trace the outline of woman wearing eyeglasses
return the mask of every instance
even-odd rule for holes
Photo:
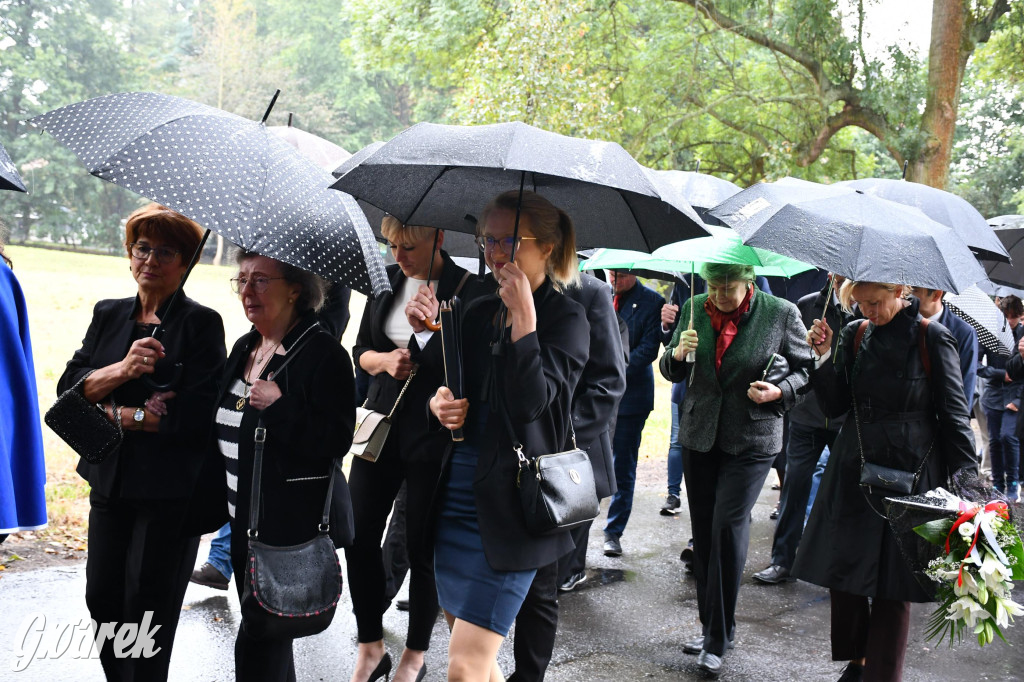
[[[262,255],[243,251],[237,255],[238,273],[231,283],[253,328],[235,342],[226,362],[216,402],[215,435],[227,474],[228,511],[231,518],[231,561],[240,598],[246,584],[246,566],[256,431],[261,419],[266,430],[260,481],[259,540],[273,546],[292,546],[312,540],[317,534],[334,458],[343,457],[351,444],[355,419],[354,382],[351,360],[336,338],[317,322],[317,312],[324,303],[328,284],[315,274]],[[247,634],[244,617],[234,645],[236,681],[283,682],[296,679],[291,639],[255,639]]]
[[[195,222],[163,206],[152,204],[133,213],[126,222],[126,247],[130,270],[138,286],[135,297],[98,301],[87,334],[58,382],[58,395],[83,380],[84,397],[103,408],[108,419],[121,425],[124,435],[121,447],[99,464],[79,463],[78,472],[91,485],[86,594],[91,617],[100,624],[141,623],[149,611],[155,656],[116,658],[114,642],[106,641],[99,650],[100,660],[108,679],[166,680],[175,630],[189,575],[194,565],[200,538],[184,522],[199,477],[209,436],[216,386],[225,358],[224,331],[220,315],[181,294],[168,315],[168,304],[201,241],[203,231]],[[155,326],[164,321],[166,332],[159,341],[151,336]]]
[[[366,303],[353,353],[356,363],[372,377],[364,407],[389,414],[408,379],[409,385],[393,417],[393,423],[380,456],[374,463],[357,458],[352,461],[350,483],[355,525],[355,543],[346,550],[349,584],[358,631],[358,652],[351,682],[383,679],[394,664],[384,645],[382,617],[387,606],[381,544],[387,519],[402,483],[406,483],[406,538],[410,569],[409,622],[405,647],[391,679],[400,682],[422,681],[425,671],[424,658],[439,608],[433,572],[433,554],[427,522],[431,496],[440,473],[440,455],[446,433],[428,430],[425,403],[444,379],[441,367],[421,367],[409,381],[414,366],[409,349],[415,331],[407,318],[407,306],[414,296],[428,291],[436,299],[446,300],[455,295],[468,301],[484,293],[478,279],[454,263],[443,249],[445,232],[429,227],[402,225],[397,219],[385,215],[381,230],[397,263],[387,268],[392,291]]]
[[[529,458],[571,449],[570,425],[572,395],[589,354],[589,328],[584,307],[559,291],[578,280],[573,224],[569,216],[536,193],[512,191],[498,196],[483,210],[479,223],[479,240],[498,287],[496,295],[484,296],[465,307],[462,316],[464,399],[454,400],[450,390],[442,385],[428,403],[431,412],[446,429],[464,428],[464,440],[454,444],[448,439],[443,477],[437,495],[435,568],[439,599],[450,627],[448,680],[501,680],[496,658],[539,568],[551,565],[574,547],[568,530],[539,537],[528,532],[515,484],[519,464],[503,411]],[[437,302],[418,297],[414,305],[431,314]],[[423,365],[438,360],[431,344],[423,349]],[[501,340],[501,356],[494,356],[492,342]],[[499,314],[501,303],[508,309],[505,318]]]

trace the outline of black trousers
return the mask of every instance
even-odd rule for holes
[[[407,498],[406,485],[404,481],[395,499],[382,548],[382,562],[385,573],[385,589],[383,610],[387,609],[394,598],[400,590],[410,569],[407,547],[406,517],[407,511]]]
[[[516,618],[513,645],[515,672],[508,678],[508,682],[541,682],[552,657],[558,622],[558,561],[539,569]]]
[[[408,554],[410,577],[410,605],[406,648],[424,651],[429,648],[430,638],[439,610],[433,567],[433,549],[430,525],[430,504],[440,473],[440,464],[436,462],[403,462],[395,449],[386,449],[374,463],[358,458],[353,459],[349,478],[355,526],[354,544],[346,550],[350,594],[357,623],[358,641],[365,644],[383,639],[382,617],[385,605],[386,581],[381,544],[387,519],[403,481],[406,485],[406,550]]]
[[[699,614],[703,628],[704,648],[709,654],[723,655],[729,642],[735,639],[735,608],[749,544],[750,513],[775,458],[775,453],[768,454],[751,451],[733,455],[714,448],[709,452],[696,452],[683,447],[684,474],[694,542],[694,574],[696,581]]]
[[[832,447],[838,434],[836,431],[791,423],[787,449],[787,469],[780,499],[780,515],[774,536],[771,563],[789,569],[793,566],[798,546],[802,536],[807,505],[818,460],[826,446]]]
[[[831,605],[831,636],[833,660],[843,661],[867,658],[863,674],[863,682],[897,682],[901,680],[909,634],[910,614],[910,603],[883,599],[865,597],[830,589]]]
[[[590,530],[594,521],[590,521],[569,531],[576,547],[557,562],[558,568],[557,584],[560,585],[566,582],[570,576],[585,570]]]
[[[113,639],[105,641],[100,650],[100,662],[109,681],[166,681],[175,632],[190,574],[194,567],[199,544],[199,537],[180,537],[180,530],[187,502],[182,500],[150,501],[107,498],[94,491],[90,494],[89,551],[86,569],[86,600],[92,619],[99,623],[115,623],[115,630],[123,623],[142,624],[146,612],[152,612],[150,631],[160,626],[153,634],[155,657],[116,658]]]
[[[292,639],[268,640],[257,640],[248,636],[243,626],[240,625],[234,648],[236,682],[295,682],[296,678],[295,672]],[[247,569],[246,564],[248,541],[248,503],[245,503],[244,515],[240,521],[238,516],[231,521],[231,558],[236,587],[240,598],[246,586]]]

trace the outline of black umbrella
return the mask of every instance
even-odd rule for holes
[[[458,126],[423,123],[413,126],[354,164],[343,164],[344,173],[333,186],[388,212],[406,224],[427,225],[458,231],[470,231],[465,215],[480,210],[488,200],[507,190],[525,189],[537,192],[570,214],[577,226],[577,246],[612,246],[649,252],[660,245],[707,234],[699,217],[681,196],[669,189],[659,192],[640,164],[617,144],[563,136],[516,122],[476,126]]]
[[[976,330],[979,342],[987,350],[998,355],[1009,355],[1015,348],[1012,331],[1009,327],[1003,314],[990,298],[976,285],[972,285],[959,294],[946,293],[942,303]]]
[[[15,166],[5,149],[0,144],[0,190],[10,190],[23,192],[27,192],[26,187]]]
[[[138,91],[104,96],[60,108],[29,120],[69,147],[94,175],[177,210],[243,248],[298,266],[372,296],[390,289],[377,245],[361,211],[351,197],[325,189],[332,177],[257,122],[182,98]]]
[[[969,249],[951,229],[932,220],[916,209],[846,188],[790,180],[756,185],[730,198],[710,212],[736,230],[747,244],[792,257],[851,279],[895,283],[958,292],[984,278],[984,271]]]
[[[993,218],[990,222],[994,229],[995,234],[1010,255],[1013,264],[989,260],[982,260],[990,280],[995,283],[1017,288],[1024,288],[1024,217],[1020,216],[1009,215]]]
[[[656,186],[666,185],[686,199],[706,224],[721,224],[718,220],[709,215],[708,211],[742,190],[739,186],[729,181],[704,173],[676,170],[662,170],[646,169]]]
[[[969,202],[951,193],[923,184],[902,180],[867,178],[858,180],[846,181],[837,184],[875,196],[919,209],[931,219],[952,228],[980,259],[1008,261],[1009,255],[984,218]]]

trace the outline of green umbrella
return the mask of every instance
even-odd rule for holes
[[[712,236],[682,241],[667,245],[654,251],[643,266],[648,269],[659,270],[659,266],[668,267],[673,271],[697,271],[703,263],[739,264],[753,266],[755,275],[788,277],[815,268],[810,264],[760,248],[744,245],[739,235],[731,229],[713,226],[708,228]]]

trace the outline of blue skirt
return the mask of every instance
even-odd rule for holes
[[[443,496],[436,535],[435,554],[435,577],[440,606],[447,612],[457,618],[490,630],[504,637],[510,630],[536,574],[536,569],[520,571],[497,571],[491,568],[485,557],[477,519],[473,482],[478,454],[475,446],[468,439],[455,445],[452,457],[450,475]]]

